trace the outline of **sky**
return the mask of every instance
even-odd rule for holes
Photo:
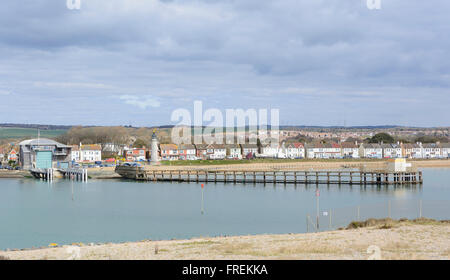
[[[81,9],[69,9],[65,0],[9,0],[0,2],[0,123],[28,123],[70,125],[121,125],[148,126],[177,124],[171,120],[171,113],[178,108],[193,111],[195,100],[202,101],[204,109],[279,109],[280,125],[301,125],[346,126],[369,125],[450,126],[450,0],[381,0],[381,9],[369,9],[365,0],[104,0],[81,0]]]

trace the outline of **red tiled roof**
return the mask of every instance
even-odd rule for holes
[[[297,142],[293,143],[294,147],[297,148],[304,148],[304,147],[303,143]]]
[[[178,146],[174,144],[160,144],[160,149],[163,150],[177,150],[178,148]]]

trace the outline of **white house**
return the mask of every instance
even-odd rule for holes
[[[340,145],[336,143],[327,144],[317,143],[315,144],[311,144],[306,146],[306,158],[325,159],[336,158],[340,158],[342,157],[341,152],[341,145]]]
[[[13,149],[9,152],[8,157],[8,161],[17,161],[18,159],[18,155],[16,150],[14,149]]]
[[[413,144],[407,143],[405,144],[403,144],[403,156],[406,158],[420,159],[424,157],[423,154],[423,150],[422,143],[417,143]]]
[[[262,157],[273,158],[277,158],[280,150],[280,148],[278,144],[273,143],[273,144],[266,145],[262,147],[261,146],[260,156]]]
[[[243,157],[247,157],[247,156],[251,155],[253,156],[258,155],[258,145],[254,144],[241,144],[242,155]]]
[[[357,144],[358,143],[348,142],[344,142],[340,144],[342,148],[341,150],[342,154],[342,157],[347,158],[359,158],[359,148]]]
[[[440,145],[441,147],[441,154],[443,158],[450,158],[450,143],[444,143]]]
[[[80,161],[85,162],[90,162],[101,161],[102,159],[102,150],[101,145],[97,144],[94,144],[90,145],[80,145]]]
[[[423,158],[429,159],[430,158],[441,158],[441,149],[439,145],[437,144],[431,143],[433,144],[423,144]]]
[[[209,155],[209,158],[215,160],[221,159],[225,159],[226,157],[226,149],[225,145],[221,144],[212,144],[211,147],[213,149],[213,153]]]
[[[103,150],[104,152],[108,152],[118,154],[120,155],[124,153],[123,152],[125,147],[125,145],[111,143],[107,143],[103,145]]]
[[[402,149],[400,145],[398,144],[381,144],[381,145],[383,149],[383,158],[398,158],[402,157]]]
[[[182,160],[193,160],[197,159],[196,154],[196,149],[194,145],[190,144],[184,144],[179,146],[179,159]]]
[[[294,142],[296,143],[291,143],[286,146],[286,157],[289,158],[293,159],[298,158],[304,158],[305,156],[305,148],[303,144],[298,142]]]
[[[72,145],[71,154],[71,161],[78,162],[82,161],[80,159],[81,156],[80,153],[80,149],[78,145]]]
[[[227,145],[227,147],[228,153],[227,153],[229,158],[236,159],[242,159],[242,150],[240,146],[238,145]]]
[[[376,158],[380,159],[383,158],[383,149],[381,145],[379,144],[363,144],[360,146],[359,153],[360,157],[367,158]]]
[[[160,144],[161,160],[170,160],[170,161],[174,160],[178,160],[180,151],[177,145],[173,144]]]

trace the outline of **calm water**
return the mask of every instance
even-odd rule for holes
[[[156,239],[187,238],[195,236],[207,236],[275,233],[292,233],[305,232],[307,228],[307,213],[316,214],[316,186],[272,184],[206,184],[204,192],[204,214],[201,213],[201,189],[198,183],[141,183],[130,181],[92,180],[87,183],[80,183],[61,180],[50,183],[29,179],[0,179],[0,249],[13,248],[28,248],[34,246],[46,246],[50,243],[67,244],[74,243],[137,241],[144,239]],[[320,195],[321,229],[335,228],[355,219],[359,213],[360,218],[392,216],[398,218],[402,217],[415,218],[419,215],[419,201],[422,200],[422,212],[423,216],[441,219],[450,219],[450,169],[424,169],[424,187],[381,187],[369,186],[365,187],[344,185],[319,185]],[[331,215],[323,216],[330,210]]]

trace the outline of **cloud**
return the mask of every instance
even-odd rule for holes
[[[79,123],[81,114],[74,112],[61,114],[57,104],[44,112],[35,112],[20,102],[20,97],[48,104],[70,101],[78,105],[76,110],[96,111],[96,107],[113,108],[110,114],[101,109],[95,119],[100,125],[113,119],[119,123],[121,114],[129,117],[124,124],[141,118],[132,114],[137,107],[146,110],[158,124],[168,124],[171,108],[192,106],[189,100],[199,100],[226,108],[252,107],[257,108],[278,107],[281,113],[280,117],[310,124],[325,124],[336,119],[337,106],[370,107],[372,115],[356,110],[347,112],[348,125],[352,119],[361,124],[390,123],[389,112],[394,109],[406,118],[400,121],[423,125],[449,124],[449,112],[443,104],[449,103],[450,73],[450,43],[448,19],[450,1],[444,0],[427,1],[411,0],[383,1],[382,10],[368,10],[365,0],[294,0],[272,1],[248,0],[109,0],[82,0],[81,10],[68,10],[65,1],[43,0],[10,1],[0,9],[0,88],[13,88],[15,97],[2,100],[0,108],[5,113],[19,104],[39,122],[54,122],[56,117],[62,123]],[[409,99],[425,104],[420,108],[404,105]],[[107,98],[111,96],[121,96],[124,98]]]
[[[103,89],[110,89],[113,87],[111,86],[100,83],[86,83],[66,82],[35,82],[34,85],[38,87],[48,87],[69,88],[82,88]]]
[[[154,98],[150,96],[140,97],[132,95],[123,95],[118,98],[122,100],[127,104],[132,105],[144,110],[150,107],[156,108],[161,106],[159,105],[161,105],[159,101]]]

